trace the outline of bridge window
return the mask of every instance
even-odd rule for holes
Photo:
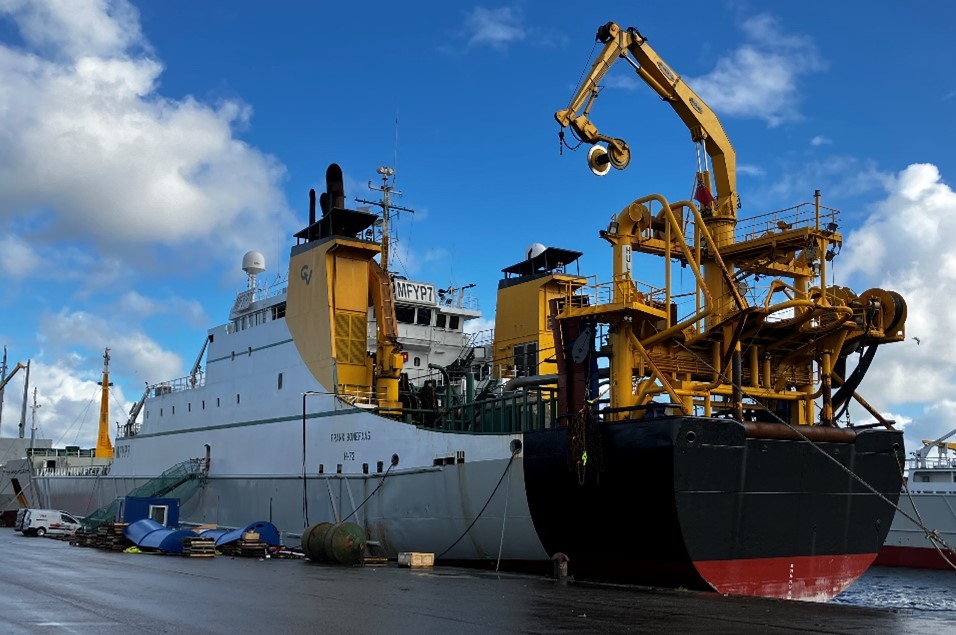
[[[459,330],[460,324],[460,316],[449,316],[449,329],[454,330]]]
[[[417,315],[416,324],[426,326],[430,325],[431,321],[431,310],[427,308],[421,308],[421,307],[417,309]]]
[[[400,323],[411,324],[415,324],[415,310],[413,307],[401,306],[396,306],[395,310],[396,314],[396,320]]]
[[[286,311],[286,302],[281,303],[271,307],[272,317],[273,320],[281,319],[285,317]]]
[[[277,389],[280,390],[283,388],[283,373],[279,372],[281,373],[278,373],[277,384]]]
[[[438,312],[436,316],[436,326],[439,328],[446,328],[447,317],[444,313]]]
[[[518,344],[514,346],[514,364],[516,376],[531,376],[537,374],[537,367],[538,363],[537,356],[537,342],[530,342],[525,344]]]

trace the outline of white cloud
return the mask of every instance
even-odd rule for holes
[[[762,176],[767,172],[763,167],[747,164],[738,164],[736,169],[738,174],[742,175],[753,176]]]
[[[716,67],[707,75],[686,80],[714,111],[725,115],[763,118],[771,126],[802,118],[798,109],[799,99],[798,80],[801,75],[818,70],[823,67],[813,42],[809,37],[783,33],[775,17],[763,13],[747,20],[741,25],[746,40],[731,54],[718,60]]]
[[[179,355],[165,350],[152,339],[141,332],[133,325],[119,317],[112,320],[80,311],[63,310],[57,313],[43,317],[39,326],[48,347],[72,347],[102,351],[109,346],[114,366],[125,375],[137,377],[139,382],[155,383],[185,374],[182,360]]]
[[[20,278],[27,276],[36,270],[39,264],[40,260],[34,250],[26,241],[15,235],[10,234],[0,238],[0,270],[5,277]]]
[[[38,438],[52,439],[56,446],[70,445],[95,446],[98,431],[101,388],[98,384],[102,377],[102,360],[83,360],[77,356],[68,356],[59,361],[49,364],[34,358],[30,365],[30,378],[24,436],[29,438],[34,420],[33,400],[35,388],[37,408],[35,414]],[[4,419],[1,433],[5,436],[17,436],[22,412],[25,371],[21,371],[8,385],[4,397]],[[114,436],[116,422],[124,423],[131,405],[119,385],[115,384],[110,390],[110,436]]]
[[[886,346],[877,353],[877,359],[864,381],[862,392],[878,409],[898,408],[901,404],[942,403],[953,395],[956,388],[956,342],[951,335],[956,329],[956,313],[952,312],[951,299],[956,293],[956,259],[951,252],[950,237],[956,235],[956,193],[941,178],[935,165],[913,164],[886,181],[887,195],[862,227],[848,234],[842,257],[836,262],[837,274],[842,278],[851,277],[858,292],[872,286],[898,291],[907,302],[906,342]],[[925,415],[932,416],[931,405]]]
[[[473,9],[466,17],[465,26],[469,46],[479,46],[486,45],[499,50],[505,50],[510,44],[526,39],[526,30],[522,23],[523,17],[520,9],[509,7],[490,9],[479,6]]]
[[[832,140],[826,137],[821,135],[816,135],[810,141],[811,146],[819,146],[832,144]]]
[[[234,131],[249,124],[252,109],[234,98],[212,106],[189,97],[179,100],[166,99],[156,91],[163,68],[160,62],[141,52],[149,48],[139,29],[137,12],[125,0],[24,2],[8,0],[0,8],[21,32],[26,48],[0,45],[0,191],[0,218],[26,219],[43,228],[21,229],[21,235],[32,242],[88,239],[101,254],[123,256],[132,245],[202,245],[195,253],[216,257],[261,242],[261,236],[272,236],[276,225],[291,222],[279,184],[285,173],[277,161],[236,138]]]

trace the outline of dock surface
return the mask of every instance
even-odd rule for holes
[[[953,625],[921,615],[848,606],[734,597],[687,591],[563,581],[542,577],[455,568],[408,569],[396,565],[344,568],[294,559],[229,557],[199,558],[153,554],[132,554],[72,546],[64,541],[23,536],[8,528],[0,528],[0,632],[7,635],[57,633],[97,634],[162,633],[219,634],[265,633],[408,634],[424,635],[486,633],[596,634],[661,632],[725,634],[760,633],[941,633]]]

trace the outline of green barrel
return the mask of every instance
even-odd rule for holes
[[[326,537],[333,525],[331,522],[323,522],[311,526],[302,534],[302,549],[305,556],[312,561],[325,562],[329,561],[325,546]]]
[[[337,523],[325,534],[324,553],[329,561],[344,565],[355,565],[361,563],[366,546],[366,536],[364,531],[359,525],[352,523]]]

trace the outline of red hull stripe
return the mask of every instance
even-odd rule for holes
[[[705,581],[720,593],[802,600],[827,601],[843,591],[866,571],[876,558],[876,553],[861,554],[804,556],[710,561],[695,561],[694,565]]]
[[[914,568],[937,569],[950,569],[951,565],[945,561],[936,549],[931,547],[905,547],[885,545],[879,553],[875,562],[876,565]],[[946,557],[956,563],[956,556],[951,552],[944,550]]]

